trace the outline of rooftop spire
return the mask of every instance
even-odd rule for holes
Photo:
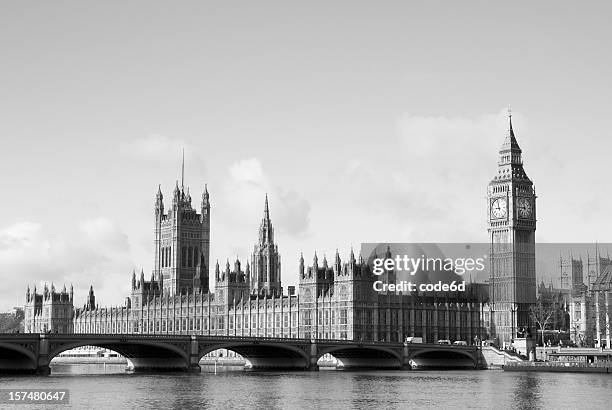
[[[265,219],[269,219],[269,212],[268,197],[266,192],[265,196],[265,200],[264,217]]]
[[[184,166],[185,160],[184,151],[184,147],[182,150],[182,162],[181,179],[181,188],[185,187],[184,186]]]
[[[510,105],[508,107],[509,126],[509,135],[513,137],[514,137],[514,135],[512,123],[512,111]]]

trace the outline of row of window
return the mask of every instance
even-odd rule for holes
[[[181,267],[194,267],[198,265],[199,257],[199,248],[190,246],[183,246],[181,249]],[[161,247],[161,267],[172,267],[172,247],[170,246],[168,247]]]

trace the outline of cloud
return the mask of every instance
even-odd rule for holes
[[[267,185],[267,179],[264,175],[262,166],[259,160],[253,157],[252,159],[242,160],[236,163],[232,164],[229,168],[230,177],[238,184],[251,184],[265,188]]]
[[[107,250],[112,250],[120,252],[129,252],[129,243],[127,235],[110,219],[103,217],[99,217],[85,221],[79,224],[79,228],[84,235],[90,245],[94,245],[99,247],[103,247]]]
[[[185,149],[185,154],[188,158],[192,155],[192,151],[186,142],[180,139],[172,138],[157,134],[150,134],[146,136],[122,143],[120,149],[125,154],[136,158],[158,162],[167,162],[176,163],[180,157],[183,149]]]
[[[268,195],[272,218],[276,231],[286,233],[290,235],[300,235],[307,231],[309,224],[310,205],[308,201],[293,190],[276,185],[272,181],[264,171],[260,159],[252,158],[239,161],[229,166],[230,181],[226,194],[229,198],[238,215],[249,218],[243,222],[252,224],[261,218],[265,194]]]
[[[225,181],[216,191],[210,191],[211,196],[213,223],[211,229],[215,232],[224,232],[211,242],[211,252],[213,259],[219,258],[220,261],[238,256],[242,259],[249,256],[253,245],[257,240],[258,229],[263,216],[265,195],[268,195],[271,219],[275,230],[277,242],[285,244],[293,238],[299,238],[306,234],[310,227],[310,203],[295,190],[276,184],[273,178],[266,173],[264,167],[259,158],[247,158],[234,162],[228,166]]]
[[[347,161],[331,185],[337,192],[332,195],[328,193],[327,208],[336,209],[333,220],[328,222],[347,239],[360,238],[364,241],[464,241],[486,239],[484,235],[486,185],[496,171],[497,152],[505,137],[508,121],[505,111],[474,117],[456,117],[403,115],[398,119],[395,138],[369,147],[368,157],[355,157]]]
[[[286,191],[280,188],[273,190],[275,202],[273,209],[276,221],[275,225],[279,231],[290,235],[297,236],[305,234],[308,230],[310,223],[310,213],[311,205],[307,200],[294,191]]]
[[[128,237],[108,218],[101,217],[81,222],[73,234],[66,233],[58,234],[47,232],[41,224],[33,222],[21,222],[0,230],[0,269],[3,279],[3,285],[0,289],[0,311],[9,309],[14,305],[23,304],[26,286],[37,286],[39,291],[44,284],[53,282],[59,290],[64,283],[68,286],[72,283],[75,288],[75,305],[79,305],[85,297],[89,285],[93,284],[97,294],[107,296],[99,299],[107,304],[119,303],[129,290],[129,273],[134,265],[130,256]]]

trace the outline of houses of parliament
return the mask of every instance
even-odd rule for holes
[[[160,186],[154,200],[154,266],[149,274],[132,272],[131,292],[122,306],[100,307],[91,286],[84,305],[75,308],[73,292],[45,285],[42,292],[26,290],[25,332],[93,333],[192,334],[401,342],[408,336],[422,337],[424,342],[434,342],[440,339],[473,341],[494,338],[505,343],[516,337],[520,329],[531,326],[527,308],[535,301],[535,190],[523,167],[521,152],[515,137],[510,117],[510,127],[499,152],[498,172],[488,185],[487,208],[488,231],[491,245],[489,283],[469,284],[465,292],[395,293],[374,291],[372,284],[377,278],[371,270],[367,255],[355,255],[352,249],[345,259],[337,251],[331,260],[313,255],[310,264],[301,255],[293,269],[282,266],[267,196],[265,200],[257,239],[249,259],[213,263],[210,257],[211,225],[211,200],[206,185],[196,207],[183,181],[177,182],[170,201],[166,202]],[[282,287],[281,274],[299,275],[299,286]],[[214,293],[209,285],[214,280]]]

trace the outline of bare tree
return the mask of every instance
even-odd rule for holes
[[[530,307],[530,313],[531,317],[540,329],[541,331],[541,341],[543,347],[544,345],[544,331],[547,325],[553,317],[555,313],[555,309],[552,305],[544,304],[539,300],[536,305]]]

